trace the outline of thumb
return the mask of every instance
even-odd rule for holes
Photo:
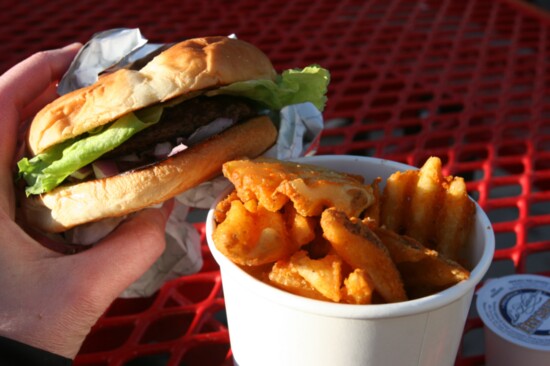
[[[129,220],[120,225],[116,230],[94,247],[87,251],[77,254],[82,256],[82,263],[79,263],[80,269],[89,285],[88,290],[94,293],[95,301],[103,302],[107,306],[125,289],[136,280],[159,258],[165,247],[165,226],[174,204],[172,199],[158,209],[145,209],[138,213]]]

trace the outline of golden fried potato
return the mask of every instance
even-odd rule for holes
[[[465,262],[463,258],[469,237],[474,225],[476,207],[467,194],[466,186],[463,179],[459,177],[454,177],[451,181],[447,190],[445,196],[439,217],[437,228],[437,243],[436,247],[437,251],[449,258],[461,263]]]
[[[314,289],[312,285],[302,277],[288,259],[283,259],[276,262],[272,267],[268,275],[269,283],[276,287],[291,293],[309,298],[320,300],[328,301],[328,299]]]
[[[321,258],[329,254],[333,254],[334,251],[330,243],[323,235],[322,229],[319,223],[319,217],[315,217],[316,221],[315,234],[315,238],[310,242],[306,245],[302,246],[302,249],[306,250],[310,258],[317,259]]]
[[[290,259],[290,264],[296,269],[297,273],[301,276],[317,291],[327,298],[335,302],[339,302],[341,298],[341,293],[340,289],[342,284],[342,259],[336,255],[328,255],[320,259],[310,259],[305,251],[297,251]]]
[[[411,213],[410,204],[412,193],[419,177],[415,171],[406,171],[404,172],[396,172],[388,178],[382,194],[381,205],[380,223],[389,229],[400,233],[404,231],[405,224],[407,219]]]
[[[374,231],[388,249],[392,258],[401,274],[407,294],[411,298],[416,298],[429,295],[440,291],[468,279],[470,275],[469,271],[464,268],[459,264],[447,258],[443,255],[434,250],[429,249],[423,246],[413,238],[406,236],[402,236],[392,231],[382,228],[378,228]]]
[[[298,249],[291,237],[289,236],[283,216],[280,212],[272,212],[267,210],[253,201],[249,201],[243,204],[240,200],[232,200],[229,209],[225,215],[225,220],[218,224],[212,235],[213,240],[217,249],[235,263],[242,265],[259,265],[275,261],[289,255]]]
[[[406,219],[406,234],[414,238],[422,243],[428,243],[432,248],[435,244],[433,234],[437,224],[438,213],[440,210],[441,201],[445,193],[445,179],[441,171],[441,160],[432,158],[427,160],[423,166],[419,171],[410,171],[409,174],[417,174],[418,178],[414,192],[411,196],[410,204],[411,214]]]
[[[235,190],[233,190],[223,199],[219,201],[215,208],[214,213],[214,220],[219,223],[225,220],[226,214],[229,210],[231,206],[231,202],[235,200],[239,200],[239,198]]]
[[[377,227],[380,225],[381,207],[381,194],[379,185],[381,181],[381,178],[375,178],[371,184],[373,193],[373,203],[367,208],[363,214],[363,218],[367,219],[370,227]],[[365,222],[365,220],[362,221]]]
[[[278,211],[290,200],[293,204],[297,212],[303,216],[319,216],[325,207],[335,207],[351,216],[357,216],[373,203],[372,187],[363,183],[363,178],[358,176],[334,171],[311,165],[267,159],[229,161],[223,165],[223,173],[235,186],[238,196],[243,202],[254,199],[270,211]]]
[[[297,247],[299,247],[313,241],[316,235],[316,220],[310,217],[305,217],[296,212],[292,204],[287,204],[284,208],[283,213],[288,229],[290,238],[294,241]]]
[[[388,178],[382,195],[381,224],[390,230],[412,237],[428,248],[436,250],[454,261],[460,261],[461,250],[466,247],[473,226],[475,214],[475,205],[468,195],[463,178],[449,176],[445,178],[442,174],[440,158],[430,157],[419,171],[397,172]]]
[[[372,297],[374,290],[374,282],[363,269],[358,268],[351,272],[344,281],[344,286],[342,289],[342,302],[353,304],[370,304],[372,301]]]
[[[297,177],[297,173],[290,172],[284,169],[285,165],[279,165],[275,162],[259,160],[234,160],[225,163],[222,168],[223,174],[234,186],[241,201],[245,202],[251,200],[256,200],[267,209],[274,212],[280,210],[290,199],[276,190],[282,182],[288,179],[293,179]]]
[[[320,223],[325,237],[331,244],[337,254],[353,268],[359,268],[365,270],[372,279],[376,290],[386,302],[397,302],[407,300],[401,276],[391,258],[388,250],[370,228],[359,220],[350,219],[342,212],[335,209],[327,209],[322,214]]]
[[[230,161],[223,166],[224,175],[234,184],[235,190],[217,204],[214,215],[217,226],[213,233],[213,240],[217,248],[230,259],[256,278],[286,291],[309,298],[350,304],[391,303],[433,294],[469,278],[470,272],[458,263],[462,249],[466,247],[474,221],[475,205],[468,196],[463,178],[442,175],[441,161],[437,158],[429,158],[421,169],[394,173],[388,178],[384,190],[380,188],[381,178],[374,179],[370,185],[364,184],[362,177],[333,171],[311,165],[265,159]]]
[[[388,249],[392,260],[397,264],[404,262],[417,262],[436,252],[423,246],[417,241],[410,237],[398,234],[393,231],[389,230],[384,227],[374,228],[375,234],[379,237],[382,242]]]

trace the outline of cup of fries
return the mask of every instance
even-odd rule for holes
[[[231,194],[233,186],[219,198],[207,214],[206,232],[209,249],[220,267],[232,350],[235,363],[241,366],[264,365],[450,365],[454,363],[475,288],[489,268],[494,252],[494,235],[490,221],[478,205],[468,197],[466,202],[457,197],[466,195],[463,181],[442,177],[440,160],[429,160],[421,170],[396,162],[368,157],[334,155],[298,158],[296,163],[329,169],[321,172],[310,168],[308,178],[278,182],[277,194],[270,194],[269,178],[296,177],[295,167],[283,173],[266,165],[259,169],[232,163],[224,167],[224,173],[237,189],[240,199]],[[293,223],[284,235],[277,231],[279,217]],[[419,244],[422,239],[440,238],[439,244]],[[318,229],[311,230],[317,237],[308,236],[306,228],[312,221]],[[251,247],[247,241],[254,235],[261,241]],[[311,249],[312,242],[322,248],[328,243],[329,249]],[[278,209],[285,211],[280,216],[269,216]],[[464,248],[455,248],[454,242],[465,242]],[[348,218],[361,212],[362,219]],[[365,190],[357,181],[364,181]]]

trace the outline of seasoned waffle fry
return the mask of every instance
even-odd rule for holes
[[[430,157],[420,170],[394,174],[388,178],[382,197],[381,224],[390,230],[412,237],[431,249],[436,250],[454,261],[461,261],[460,255],[461,249],[466,246],[466,242],[472,228],[475,212],[475,206],[468,196],[464,180],[458,177],[443,177],[441,170],[441,162],[439,158]]]
[[[474,223],[475,215],[475,206],[468,196],[463,178],[455,177],[450,183],[445,196],[439,220],[437,234],[437,251],[449,258],[453,259],[460,262],[464,262],[463,253]]]
[[[288,228],[289,234],[292,239],[295,243],[297,247],[304,245],[313,241],[315,237],[316,224],[314,219],[310,217],[305,217],[296,212],[292,204],[288,204],[284,206],[283,214]]]
[[[363,216],[369,221],[369,226],[373,227],[377,227],[380,225],[381,209],[381,194],[379,185],[381,180],[382,179],[378,178],[371,183],[373,194],[373,203],[364,211]]]
[[[368,185],[363,184],[362,177],[333,171],[316,166],[265,159],[259,159],[254,161],[246,160],[233,161],[225,163],[223,167],[223,173],[234,185],[240,198],[243,202],[254,199],[258,200],[260,204],[270,211],[278,211],[291,199],[297,212],[303,216],[318,216],[326,207],[335,207],[351,216],[357,216],[373,202],[372,188]]]
[[[357,268],[344,280],[344,286],[342,290],[342,298],[344,302],[352,304],[370,304],[372,301],[372,297],[374,290],[374,285],[373,281],[364,270]]]
[[[225,216],[225,220],[220,223],[212,236],[218,250],[234,262],[242,265],[259,265],[275,261],[293,253],[298,247],[288,234],[283,216],[280,212],[271,212],[260,206],[254,201],[249,201],[244,204],[238,200],[230,201],[230,207]]]
[[[419,171],[396,172],[389,177],[382,192],[380,186],[381,178],[374,179],[370,184],[365,184],[362,178],[309,165],[263,159],[232,161],[225,164],[223,171],[235,186],[235,190],[217,204],[214,215],[217,226],[213,233],[213,240],[218,250],[258,279],[291,293],[319,300],[356,304],[405,301],[438,292],[468,278],[470,273],[456,262],[460,249],[465,246],[474,220],[475,206],[467,195],[464,181],[460,178],[442,176],[440,159],[431,157]]]
[[[437,218],[441,203],[445,193],[444,180],[441,170],[441,163],[440,159],[433,158],[427,160],[423,166],[419,171],[409,171],[405,174],[418,174],[417,182],[413,192],[411,192],[410,208],[412,212],[406,219],[406,234],[423,243],[431,243],[435,240],[433,232],[437,224]]]
[[[416,184],[419,176],[414,172],[407,171],[405,172],[397,172],[393,174],[387,179],[382,196],[381,204],[380,223],[389,229],[401,233],[406,225],[406,221],[409,216],[410,211],[411,192]]]
[[[390,256],[388,250],[376,235],[367,226],[358,220],[350,220],[343,212],[330,208],[323,212],[321,218],[321,225],[325,237],[331,244],[336,252],[353,268],[359,268],[365,270],[373,280],[375,288],[386,302],[397,302],[407,300],[401,277]]]
[[[316,221],[315,238],[311,242],[306,245],[302,246],[302,249],[306,250],[309,254],[310,258],[317,259],[321,258],[325,256],[334,252],[331,245],[329,241],[324,238],[323,235],[322,229],[319,224],[319,217],[315,217]]]
[[[219,201],[214,211],[214,218],[216,222],[221,222],[225,220],[227,211],[231,208],[231,202],[235,200],[239,200],[236,191],[233,190],[229,195],[222,200]]]
[[[310,259],[305,251],[297,251],[290,259],[291,265],[296,269],[297,273],[301,276],[317,291],[327,298],[335,302],[339,302],[341,298],[340,288],[342,283],[342,259],[335,255],[328,255],[320,259]]]
[[[301,296],[314,299],[323,300],[329,300],[312,287],[312,285],[301,276],[291,263],[289,259],[283,259],[274,263],[268,275],[269,282],[274,286],[291,293]]]
[[[405,288],[408,295],[411,299],[420,297],[440,291],[469,278],[470,272],[457,263],[445,257],[434,250],[428,249],[412,238],[407,236],[402,236],[392,231],[382,228],[378,228],[374,231],[388,249],[393,260],[402,276]]]

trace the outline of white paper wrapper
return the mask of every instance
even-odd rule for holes
[[[222,177],[218,177],[183,193],[176,197],[176,205],[166,226],[166,250],[148,271],[120,296],[127,297],[149,296],[159,289],[166,281],[185,275],[196,273],[203,266],[200,248],[200,237],[194,226],[186,221],[190,207],[203,209],[209,208],[216,198],[230,184]],[[100,73],[106,70],[110,71],[135,61],[165,45],[157,44],[149,45],[138,29],[119,28],[97,33],[81,50],[59,84],[58,93],[63,94],[94,83]],[[280,113],[279,135],[276,144],[264,155],[283,160],[303,156],[314,152],[315,145],[323,128],[322,114],[310,102],[284,107]],[[89,244],[106,235],[116,227],[112,222],[87,225],[71,232],[71,239],[76,243]]]

